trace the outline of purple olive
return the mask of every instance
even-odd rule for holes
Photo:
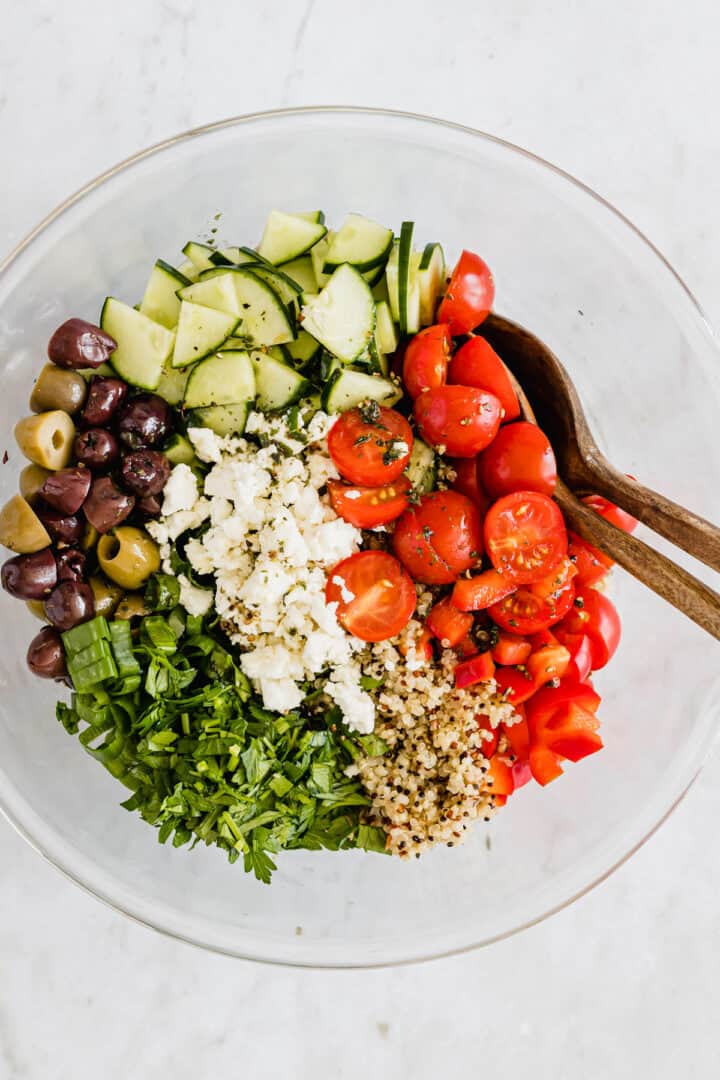
[[[8,560],[3,564],[0,576],[3,588],[14,597],[24,600],[33,600],[44,599],[56,585],[58,576],[56,559],[51,548],[47,547],[35,553],[19,555]]]
[[[41,503],[34,506],[34,510],[54,542],[71,545],[79,542],[83,536],[84,528],[84,521],[76,514],[66,514],[45,504]]]
[[[86,558],[84,553],[78,549],[74,548],[64,548],[56,554],[57,574],[59,582],[70,581],[82,582],[85,576]]]
[[[97,477],[93,482],[90,491],[83,508],[87,521],[101,534],[106,533],[118,525],[127,518],[132,511],[135,504],[135,498],[121,490],[110,477]]]
[[[122,404],[117,414],[117,430],[121,442],[131,450],[153,447],[164,441],[173,429],[172,410],[166,401],[157,395],[148,393],[139,395]]]
[[[66,661],[60,633],[52,627],[44,627],[33,639],[28,649],[27,656],[27,664],[32,673],[42,678],[63,679],[67,674]]]
[[[94,597],[91,587],[87,584],[69,581],[65,581],[57,585],[45,601],[45,614],[54,627],[62,631],[68,630],[79,624],[88,620],[94,616],[95,612]]]
[[[83,424],[90,427],[107,425],[117,409],[127,396],[128,388],[127,384],[120,379],[112,377],[94,376],[89,385],[87,399],[80,418]]]
[[[148,519],[156,518],[160,516],[162,511],[162,500],[156,495],[147,495],[137,501],[135,509],[143,518]]]
[[[138,450],[124,456],[121,465],[121,479],[123,484],[128,490],[141,497],[160,494],[169,478],[171,469],[170,463],[163,452],[155,450]]]
[[[50,474],[45,480],[39,490],[38,494],[44,502],[54,509],[66,514],[75,514],[81,508],[89,491],[91,483],[91,474],[87,468],[77,467],[69,467]]]
[[[48,345],[48,357],[53,363],[62,368],[75,369],[96,368],[107,361],[117,347],[117,342],[99,327],[82,319],[72,318],[61,325],[52,336]]]
[[[119,456],[119,445],[115,436],[110,432],[101,428],[92,428],[77,434],[74,443],[74,453],[77,460],[92,470],[109,468]]]

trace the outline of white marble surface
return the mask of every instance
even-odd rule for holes
[[[229,1077],[431,1077],[487,1069],[489,1075],[584,1080],[717,1076],[720,927],[720,757],[717,753],[690,794],[666,826],[633,860],[593,894],[539,928],[478,954],[412,969],[347,974],[274,970],[203,954],[128,923],[67,883],[0,822],[0,1080],[106,1080]],[[345,103],[394,106],[453,118],[515,140],[566,168],[597,188],[639,224],[679,268],[716,323],[720,323],[720,144],[715,107],[720,89],[716,52],[720,11],[710,0],[642,3],[507,0],[503,5],[467,0],[445,5],[368,0],[358,9],[334,0],[223,5],[180,0],[76,0],[63,6],[44,0],[18,5],[5,0],[0,52],[0,138],[3,166],[0,255],[69,192],[115,161],[177,130],[235,113],[288,104]]]

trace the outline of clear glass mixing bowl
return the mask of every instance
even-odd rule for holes
[[[27,411],[28,393],[52,328],[70,314],[96,319],[104,295],[137,298],[155,257],[177,262],[183,241],[204,235],[220,211],[219,240],[252,242],[269,208],[325,208],[331,222],[355,209],[397,228],[404,218],[416,221],[419,241],[440,240],[451,259],[465,246],[480,251],[496,273],[498,310],[537,332],[570,368],[601,444],[616,465],[709,517],[718,518],[720,380],[716,345],[697,305],[671,268],[634,228],[592,192],[530,154],[476,131],[416,116],[350,109],[306,109],[239,118],[181,136],[135,157],[98,179],[49,217],[5,264],[0,275],[0,361],[3,387],[2,444],[11,456],[0,472],[3,502],[14,491],[22,461],[12,439],[13,422]],[[125,793],[52,718],[57,691],[26,672],[24,651],[38,625],[18,602],[3,598],[0,659],[0,803],[11,822],[50,861],[85,888],[134,918],[182,939],[235,955],[292,964],[357,966],[417,960],[486,944],[538,921],[586,891],[630,855],[677,803],[698,771],[718,729],[718,645],[651,593],[618,572],[614,589],[625,627],[621,647],[611,666],[599,675],[605,749],[544,790],[528,785],[461,849],[439,850],[409,864],[376,855],[299,853],[283,856],[272,886],[264,887],[212,849],[176,850],[158,845],[154,831],[118,806]]]

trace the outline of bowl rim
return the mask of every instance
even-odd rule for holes
[[[261,120],[345,114],[417,122],[459,132],[498,146],[549,171],[586,195],[624,225],[660,262],[685,293],[712,344],[718,349],[718,339],[700,303],[688,285],[669,260],[640,228],[611,203],[583,181],[539,155],[508,140],[465,124],[411,111],[358,105],[310,105],[278,108],[233,116],[182,131],[131,154],[99,174],[68,196],[35,225],[0,262],[1,279],[22,253],[54,222],[83,198],[117,175],[145,159],[200,136]],[[682,801],[702,770],[717,738],[717,727],[713,737],[708,739],[701,762],[684,787],[662,814],[636,841],[630,849],[584,886],[532,918],[492,936],[465,944],[388,960],[311,960],[302,958],[264,955],[248,947],[234,948],[183,933],[131,908],[99,887],[92,886],[61,860],[52,855],[0,798],[0,812],[17,834],[49,864],[86,893],[135,922],[172,939],[222,955],[276,966],[326,970],[374,969],[410,965],[465,954],[507,939],[542,922],[566,908],[593,890],[629,860],[659,829]]]

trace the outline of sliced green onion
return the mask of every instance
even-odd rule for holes
[[[63,644],[67,655],[70,656],[83,650],[96,641],[109,638],[109,631],[107,621],[102,615],[96,617],[69,630],[62,633]]]

